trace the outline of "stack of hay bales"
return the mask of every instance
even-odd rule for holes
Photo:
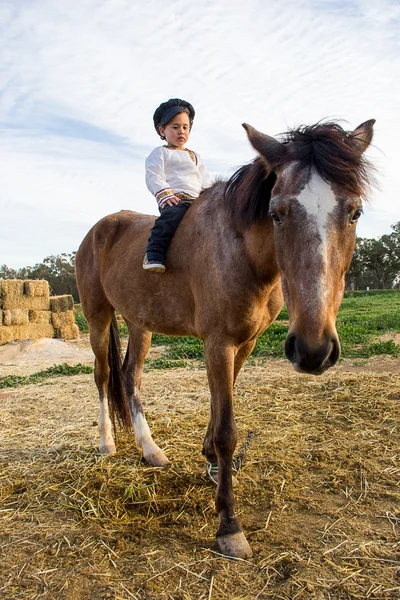
[[[13,340],[28,339],[35,339],[54,336],[54,330],[51,322],[51,318],[48,281],[1,280],[0,285],[2,319],[0,329],[0,345],[1,345]]]
[[[78,338],[79,332],[74,320],[72,295],[50,297],[48,282],[43,280],[0,280],[0,345],[16,340],[62,337],[66,339]]]
[[[79,330],[75,322],[73,307],[74,305],[73,299],[71,295],[62,295],[50,297],[50,305],[52,324],[54,328],[56,338],[73,339],[77,338],[79,335]]]

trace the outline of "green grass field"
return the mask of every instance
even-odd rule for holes
[[[393,340],[383,340],[378,339],[385,334],[400,332],[400,290],[374,290],[370,292],[355,292],[351,294],[346,294],[339,311],[337,322],[337,326],[342,348],[342,357],[365,358],[375,355],[387,354],[392,355],[400,355],[400,347],[395,344]],[[284,306],[277,320],[259,339],[253,355],[284,357],[283,346],[289,326],[280,324],[279,321],[288,319],[287,310]]]
[[[344,298],[338,317],[338,330],[342,345],[342,356],[347,357],[368,357],[383,354],[400,355],[400,347],[391,340],[383,341],[379,339],[385,334],[400,332],[400,290],[374,290],[370,292],[356,292],[352,295]]]
[[[400,346],[395,343],[394,339],[388,339],[391,333],[400,332],[400,290],[374,290],[367,292],[346,293],[339,311],[337,325],[342,347],[342,358],[366,358],[376,355],[393,355],[400,356]],[[204,360],[203,345],[201,341],[191,337],[173,337],[153,334],[153,345],[163,346],[167,347],[164,357],[159,359],[148,360],[147,365],[153,368],[172,368],[176,366],[182,366],[182,361],[189,359]],[[284,357],[284,344],[288,329],[287,323],[280,323],[288,320],[288,314],[285,306],[276,320],[258,340],[252,356],[279,357]],[[81,330],[85,330],[85,321],[82,313],[77,313],[77,323]],[[124,323],[120,328],[121,336],[127,336],[127,328]],[[385,333],[385,340],[381,339]]]

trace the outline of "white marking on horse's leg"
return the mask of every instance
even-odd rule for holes
[[[169,461],[163,452],[152,439],[151,432],[144,415],[142,412],[137,412],[135,415],[133,420],[135,437],[138,449],[142,450],[145,459],[153,466],[163,467],[167,465]]]
[[[99,426],[98,426],[100,434],[100,453],[105,454],[114,454],[116,451],[116,447],[113,439],[112,432],[111,421],[109,416],[109,412],[108,403],[107,399],[100,399],[100,407]]]

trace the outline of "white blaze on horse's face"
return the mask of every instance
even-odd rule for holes
[[[326,182],[314,171],[309,181],[297,197],[298,202],[306,209],[307,213],[315,222],[317,231],[321,240],[323,249],[325,248],[327,239],[327,232],[329,220],[337,204],[335,195],[331,188],[330,184]]]
[[[321,261],[318,285],[318,289],[315,291],[319,297],[321,304],[325,298],[328,284],[327,280],[329,224],[333,219],[334,210],[337,206],[337,200],[333,191],[329,183],[325,182],[318,173],[314,172],[305,186],[297,197],[298,203],[306,210],[307,216],[307,228],[312,231],[314,229],[315,234],[309,242],[313,242],[313,252],[321,257]]]

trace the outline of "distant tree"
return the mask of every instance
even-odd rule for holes
[[[395,224],[391,226],[393,232],[388,236],[383,236],[382,238],[387,247],[388,254],[390,254],[392,258],[391,261],[397,263],[397,275],[395,279],[395,284],[400,287],[400,221]]]
[[[17,270],[7,267],[4,263],[0,268],[0,279],[16,279],[17,277]]]
[[[76,283],[74,265],[76,251],[71,254],[51,255],[45,258],[42,263],[36,265],[30,269],[29,277],[33,279],[45,279],[48,281],[53,294],[57,295],[62,294],[72,294],[74,299],[78,300],[78,295]]]
[[[357,238],[353,256],[350,267],[346,275],[346,286],[351,289],[361,289],[365,272],[365,268],[363,262],[362,256],[360,251],[360,247],[362,243],[362,238]]]
[[[377,283],[377,287],[382,289],[391,288],[398,272],[398,262],[388,253],[388,249],[382,240],[382,237],[377,240],[373,239],[364,239],[361,249],[361,255],[365,268],[374,276]]]
[[[400,266],[400,221],[396,224],[391,226],[392,229],[392,233],[388,235],[384,235],[380,238],[386,249],[387,254],[391,256],[391,260],[395,265],[396,261]]]
[[[388,235],[384,235],[377,239],[357,238],[355,250],[352,262],[347,275],[347,285],[353,289],[378,288],[390,288],[398,282],[400,278],[400,221],[392,226],[393,232]]]

